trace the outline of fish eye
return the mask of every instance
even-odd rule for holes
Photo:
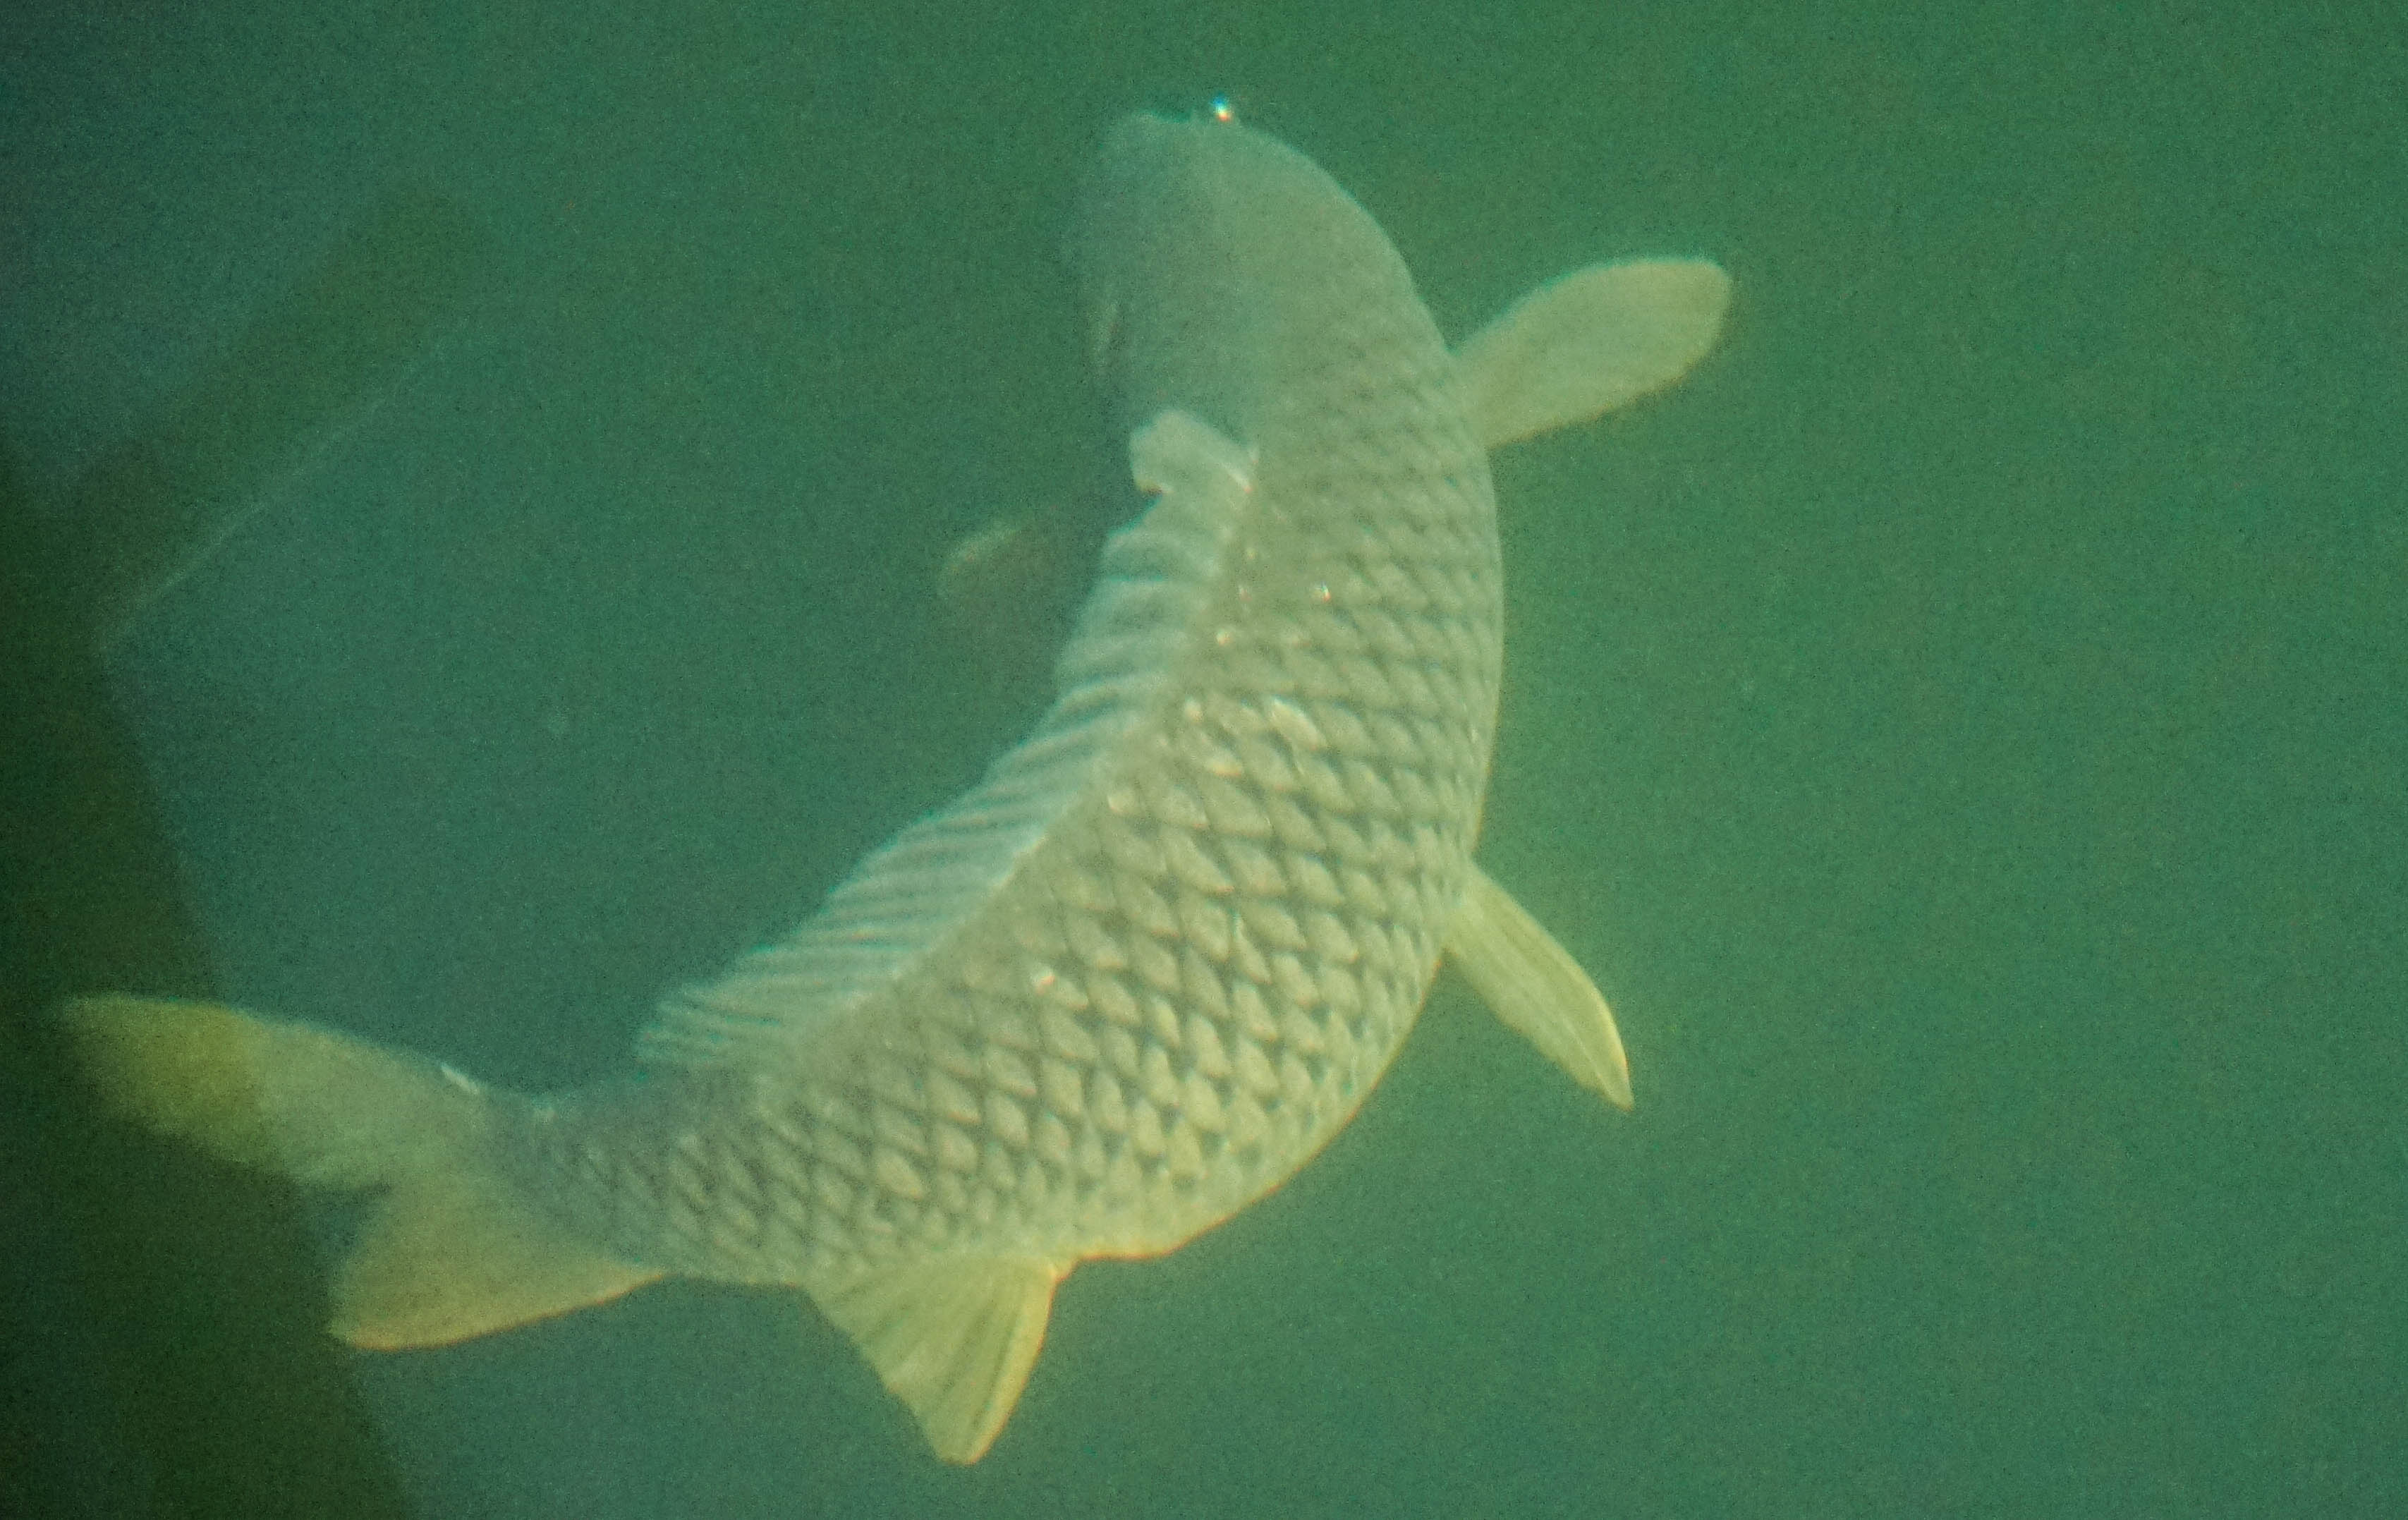
[[[1208,113],[1211,121],[1224,124],[1234,124],[1237,121],[1237,106],[1226,93],[1213,95],[1208,107]]]

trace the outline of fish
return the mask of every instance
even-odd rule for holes
[[[1609,1005],[1573,958],[1474,861],[1503,674],[1504,596],[1488,448],[1589,417],[1678,380],[1717,340],[1730,283],[1709,260],[1600,265],[1542,287],[1459,349],[1449,349],[1387,236],[1326,172],[1277,138],[1216,113],[1197,120],[1134,114],[1111,130],[1082,192],[1069,247],[1111,437],[1124,437],[1135,517],[1108,537],[1036,728],[963,795],[874,849],[797,928],[664,998],[626,1076],[577,1091],[523,1095],[325,1025],[222,1006],[114,993],[74,998],[59,1011],[91,1079],[124,1113],[222,1158],[365,1201],[328,1286],[333,1334],[363,1349],[440,1346],[604,1302],[666,1277],[798,1288],[852,1340],[943,1460],[974,1463],[995,1441],[1031,1375],[1060,1283],[1083,1260],[1159,1256],[1226,1220],[1293,1176],[1359,1111],[1414,1025],[1443,961],[1563,1070],[1618,1107],[1632,1104],[1627,1059]]]

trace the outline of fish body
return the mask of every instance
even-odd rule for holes
[[[1105,548],[1101,583],[1061,660],[1053,711],[978,787],[871,855],[802,929],[677,998],[646,1041],[642,1083],[528,1108],[504,1131],[516,1172],[631,1259],[698,1275],[827,1288],[931,1254],[1023,1255],[1062,1272],[1082,1257],[1160,1253],[1221,1221],[1290,1175],[1353,1114],[1414,1023],[1469,858],[1493,735],[1500,666],[1499,557],[1486,459],[1457,402],[1451,357],[1386,238],[1317,168],[1269,137],[1225,124],[1137,117],[1114,135],[1089,194],[1081,270],[1102,323],[1106,378],[1133,425],[1133,474],[1156,500]]]
[[[1055,1285],[1081,1259],[1165,1253],[1227,1218],[1292,1175],[1351,1118],[1398,1053],[1448,951],[1501,1012],[1594,1087],[1628,1101],[1612,1016],[1578,968],[1472,864],[1502,671],[1502,587],[1486,440],[1562,421],[1572,402],[1517,399],[1510,426],[1481,407],[1510,389],[1463,372],[1373,220],[1303,155],[1235,123],[1134,116],[1113,131],[1086,186],[1073,243],[1096,365],[1145,508],[1105,543],[1098,581],[1058,663],[1051,710],[972,790],[870,854],[797,930],[666,1000],[629,1080],[552,1097],[499,1093],[426,1061],[310,1025],[192,1005],[93,998],[72,1012],[100,1079],[159,1127],[320,1186],[381,1190],[333,1286],[337,1331],[364,1346],[433,1345],[594,1302],[667,1275],[803,1287],[860,1346],[944,1457],[973,1461],[998,1432],[1034,1362]]]

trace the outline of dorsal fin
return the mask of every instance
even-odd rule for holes
[[[1251,453],[1189,413],[1172,409],[1131,435],[1129,449],[1134,483],[1159,499],[1105,543],[1098,582],[1056,665],[1056,701],[1027,739],[997,760],[982,782],[946,807],[910,825],[865,859],[813,916],[786,938],[746,954],[715,981],[671,996],[638,1047],[646,1062],[705,1066],[767,1046],[784,1052],[896,976],[973,913],[1109,760],[1116,741],[1164,690],[1182,641],[1205,619],[1207,601],[1253,488]]]

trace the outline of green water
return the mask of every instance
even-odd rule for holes
[[[262,513],[134,631],[111,664],[225,996],[408,1042],[499,1082],[559,1085],[610,1071],[656,995],[801,915],[861,851],[969,778],[1017,717],[932,611],[944,551],[992,515],[1076,489],[1092,423],[1057,238],[1085,151],[1125,108],[1195,109],[1217,93],[1319,160],[1387,226],[1452,334],[1564,267],[1627,253],[1712,255],[1739,290],[1727,345],[1681,391],[1497,460],[1509,578],[1509,682],[1483,858],[1598,976],[1628,1039],[1640,1109],[1615,1116],[1566,1083],[1450,982],[1356,1125],[1274,1198],[1166,1262],[1083,1269],[1066,1288],[1029,1394],[985,1463],[942,1469],[838,1337],[791,1298],[680,1286],[451,1352],[351,1362],[378,1451],[427,1515],[2383,1515],[2408,1512],[2407,807],[2408,25],[2381,7],[1392,7],[606,6],[521,16],[449,1],[425,7],[204,6],[113,21],[64,6],[0,22],[0,420],[31,492],[59,497],[390,192],[437,195],[478,230],[480,264],[417,360],[264,486]],[[253,1422],[262,1489],[292,1463],[290,1421]],[[196,1407],[266,1397],[197,1383]]]

